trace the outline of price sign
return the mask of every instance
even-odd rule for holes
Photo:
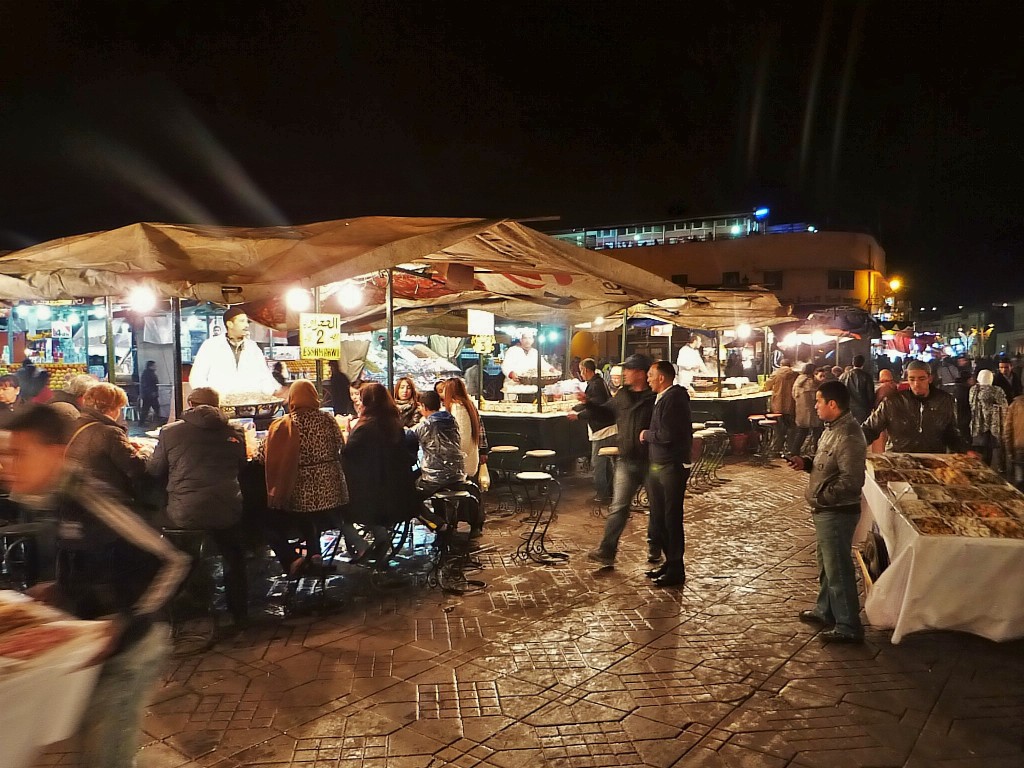
[[[488,354],[492,351],[495,341],[495,337],[492,335],[477,335],[472,337],[473,350],[480,354]]]
[[[302,359],[340,360],[341,330],[340,332],[341,319],[339,314],[309,313],[301,313],[299,332],[300,354]]]

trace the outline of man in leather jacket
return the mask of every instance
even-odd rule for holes
[[[932,376],[927,363],[914,361],[907,366],[906,377],[910,386],[909,390],[900,390],[883,400],[863,424],[864,435],[869,443],[877,439],[884,430],[889,434],[889,449],[898,452],[928,453],[965,452],[968,446],[958,427],[956,401],[953,396],[931,385]]]

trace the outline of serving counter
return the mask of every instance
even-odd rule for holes
[[[591,451],[586,422],[578,420],[570,421],[565,410],[537,413],[496,412],[484,410],[480,413],[486,429],[490,446],[506,443],[500,435],[515,434],[522,435],[530,447],[554,450],[558,455],[558,464],[565,471],[569,471],[573,462],[578,458],[590,456]]]
[[[722,421],[728,432],[732,434],[749,431],[748,416],[765,413],[769,405],[770,392],[757,392],[732,394],[724,392],[721,397],[716,393],[698,393],[691,395],[691,410],[694,422],[704,422],[713,420]]]
[[[892,642],[897,645],[907,633],[931,629],[959,630],[1002,642],[1024,635],[1024,496],[985,466],[961,455],[871,454],[863,494],[861,530],[876,521],[890,556],[890,565],[876,580],[865,601],[865,612],[872,626],[893,629]]]

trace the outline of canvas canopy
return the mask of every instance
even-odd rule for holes
[[[366,217],[290,227],[240,228],[141,223],[103,232],[59,239],[0,256],[0,296],[15,300],[43,300],[125,295],[134,285],[147,284],[163,296],[234,304],[270,298],[293,286],[310,288],[366,276],[398,266],[431,272],[429,280],[410,280],[407,295],[396,292],[396,297],[423,305],[456,306],[462,302],[511,298],[570,307],[577,302],[597,302],[625,306],[640,300],[678,295],[678,287],[668,281],[595,252],[577,248],[508,220]]]

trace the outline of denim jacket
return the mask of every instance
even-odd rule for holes
[[[834,421],[826,425],[813,460],[804,456],[804,467],[809,468],[810,476],[804,496],[814,511],[859,505],[862,486],[865,480],[866,442],[863,430],[848,410]]]

